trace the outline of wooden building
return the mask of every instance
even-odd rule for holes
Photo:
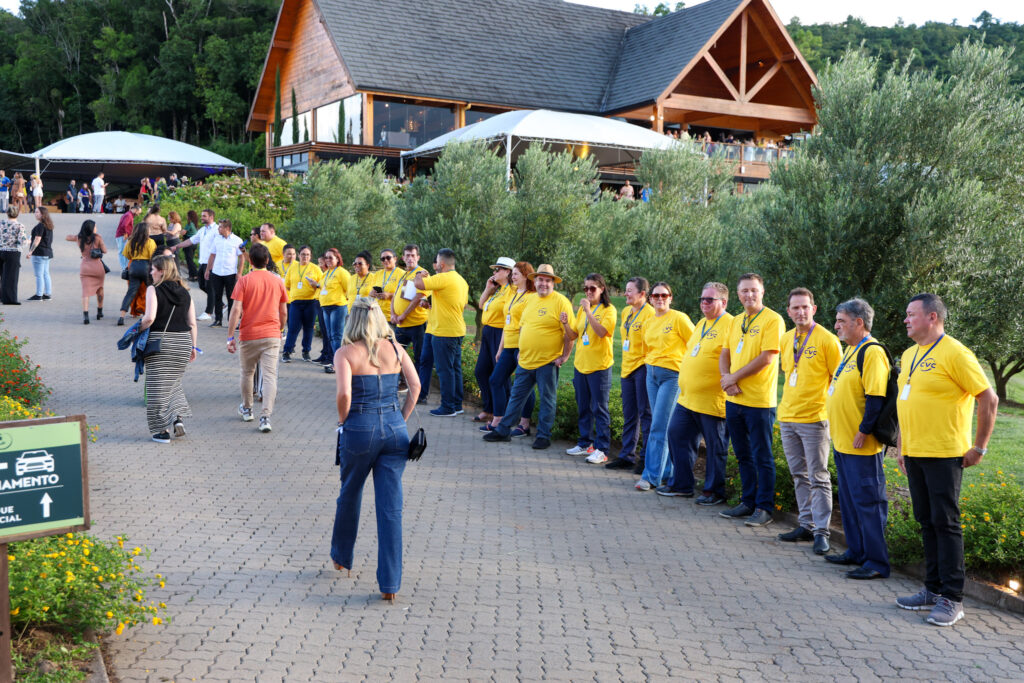
[[[541,108],[617,117],[667,133],[674,129],[711,137],[717,149],[736,160],[737,181],[755,182],[767,176],[770,161],[781,153],[763,142],[781,142],[785,136],[811,130],[817,119],[811,90],[816,78],[767,0],[710,0],[662,17],[650,17],[554,0],[283,0],[248,121],[249,130],[267,133],[267,166],[275,170],[304,170],[317,159],[379,157],[397,170],[398,153],[449,131],[510,109]],[[276,92],[283,122],[280,145],[273,142]],[[730,136],[748,146],[722,145]]]

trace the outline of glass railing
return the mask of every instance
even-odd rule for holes
[[[728,160],[743,162],[755,162],[768,163],[775,162],[781,159],[787,159],[795,157],[795,149],[787,147],[780,148],[776,147],[767,147],[746,143],[706,143],[700,143],[705,155],[709,157],[715,156]]]

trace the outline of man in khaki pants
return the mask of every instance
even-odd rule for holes
[[[241,375],[240,382],[242,402],[238,409],[243,421],[252,421],[254,367],[259,364],[263,378],[263,400],[258,430],[265,433],[271,431],[270,418],[273,410],[277,386],[277,371],[282,330],[287,322],[287,293],[281,278],[266,270],[271,254],[262,243],[250,248],[249,257],[253,270],[238,280],[230,297],[236,302],[229,313],[227,349],[230,354],[240,349]],[[239,341],[236,346],[235,332],[240,320]]]

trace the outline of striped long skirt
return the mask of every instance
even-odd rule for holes
[[[192,348],[191,332],[152,332],[150,339],[161,339],[161,351],[145,359],[145,380],[147,403],[147,421],[150,434],[157,434],[170,430],[176,418],[190,417],[192,414],[183,390],[182,377],[188,366]]]

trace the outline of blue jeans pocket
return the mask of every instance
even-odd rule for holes
[[[343,432],[338,435],[335,465],[342,465],[342,458],[355,457],[368,454],[372,445],[375,427],[371,425],[345,425]]]

